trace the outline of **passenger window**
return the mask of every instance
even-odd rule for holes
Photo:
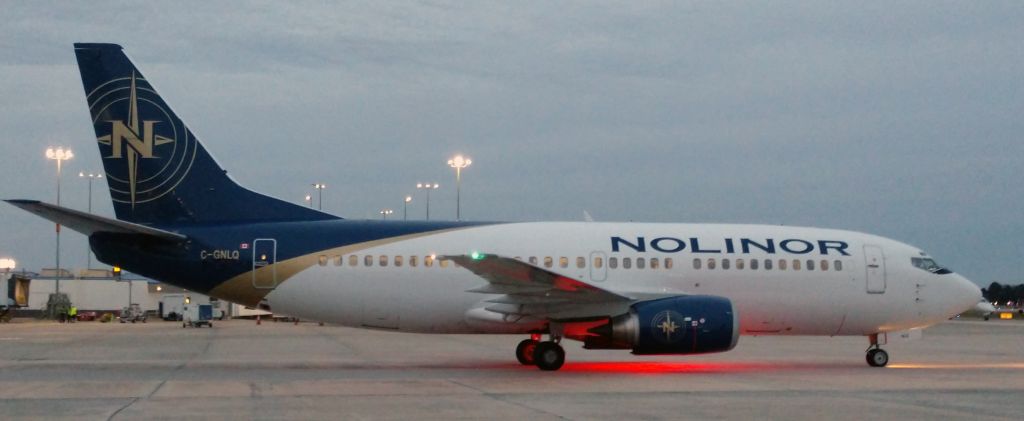
[[[834,263],[834,269],[837,271],[842,271],[842,261],[839,260],[835,260]]]
[[[618,265],[618,258],[614,257],[610,257],[609,260],[609,268],[613,269],[617,269]]]
[[[801,264],[799,260],[795,259],[793,259],[792,264],[792,270],[797,271],[801,269]]]
[[[772,268],[773,261],[770,259],[765,259],[764,262],[764,269],[767,270],[771,270]]]
[[[814,269],[814,261],[812,260],[807,260],[807,262],[806,269],[809,271],[813,271]]]
[[[744,269],[745,266],[744,261],[743,259],[736,259],[736,268],[737,270],[741,270]]]
[[[397,255],[394,258],[394,265],[397,267],[401,267],[403,264],[403,256]]]
[[[445,259],[442,259],[438,261],[440,269],[441,268],[446,268],[448,267],[448,263],[449,261]]]
[[[636,268],[639,269],[644,269],[645,267],[645,262],[646,262],[644,258],[637,258],[636,261]]]
[[[381,267],[385,267],[388,266],[388,258],[386,255],[383,255],[379,256],[379,264]]]
[[[434,256],[430,255],[426,256],[424,256],[424,266],[427,267],[432,267],[434,259]]]
[[[623,269],[630,269],[632,265],[631,258],[627,257],[624,257],[622,260],[622,265]]]
[[[585,258],[583,257],[577,257],[576,260],[576,264],[577,268],[584,268],[586,264]]]
[[[787,261],[783,259],[779,259],[778,264],[778,270],[783,271],[787,270]]]
[[[324,255],[320,255],[318,261],[319,266],[326,266],[328,258]]]
[[[544,267],[549,268],[551,268],[553,265],[553,258],[549,256],[545,256],[544,259]]]
[[[529,263],[533,265],[537,265],[537,258],[534,256],[530,256],[528,259]]]
[[[671,269],[673,268],[674,264],[673,259],[671,258],[665,258],[664,267],[666,270]]]
[[[727,270],[730,269],[730,260],[727,258],[723,258],[721,264],[721,266],[723,270]]]
[[[348,265],[352,267],[356,267],[358,264],[358,256],[356,255],[350,255],[349,254],[348,259],[349,260]]]
[[[702,264],[701,266],[702,260],[699,258],[694,258],[693,261],[693,268],[698,270],[701,269]]]
[[[658,269],[659,267],[659,260],[656,258],[651,258],[649,267],[652,269]]]
[[[416,255],[412,255],[410,256],[409,257],[409,265],[412,267],[416,267],[418,263],[417,261],[417,257]]]
[[[820,265],[820,270],[824,271],[828,271],[829,267],[829,264],[827,260],[821,260]]]
[[[750,265],[749,265],[751,270],[757,270],[759,267],[759,262],[761,262],[757,259],[751,259],[750,261]]]
[[[593,267],[599,269],[603,267],[603,261],[602,257],[596,256],[593,259]]]
[[[707,264],[707,268],[710,270],[714,270],[716,267],[716,262],[714,258],[709,258]]]
[[[367,267],[372,267],[373,265],[373,256],[371,255],[368,255],[364,256],[364,266]]]
[[[563,256],[559,258],[559,266],[560,268],[564,268],[568,267],[568,258]]]
[[[334,257],[334,265],[337,266],[342,266],[343,261],[342,256],[339,255]]]

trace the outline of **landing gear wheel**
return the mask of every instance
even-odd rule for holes
[[[565,358],[565,353],[563,348],[557,343],[550,341],[545,341],[537,344],[534,350],[533,359],[538,368],[545,371],[551,371],[558,370],[564,364]]]
[[[882,349],[872,349],[867,352],[866,356],[866,360],[869,365],[873,367],[883,367],[887,365],[889,358],[887,352]]]
[[[539,342],[531,339],[526,339],[519,343],[516,349],[516,356],[519,362],[523,365],[535,365],[534,360],[534,352]]]

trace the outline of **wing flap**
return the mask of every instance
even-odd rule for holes
[[[605,317],[628,306],[632,299],[589,284],[516,259],[495,255],[474,253],[474,255],[441,256],[440,258],[453,261],[487,281],[489,283],[467,291],[477,293],[499,295],[485,300],[483,309],[494,313],[510,316],[528,316],[551,319],[562,317],[580,318],[595,317]]]

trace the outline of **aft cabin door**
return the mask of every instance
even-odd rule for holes
[[[253,241],[253,265],[252,269],[253,283],[254,288],[265,289],[271,289],[275,288],[277,284],[276,277],[276,240],[272,239],[257,239]]]
[[[886,289],[886,274],[884,257],[882,249],[878,246],[864,245],[866,274],[866,289],[867,293],[876,294],[884,293]]]

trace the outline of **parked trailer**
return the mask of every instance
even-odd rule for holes
[[[14,274],[6,282],[6,295],[0,298],[0,322],[9,322],[13,315],[14,308],[26,307],[28,303],[30,279],[26,277]]]
[[[186,294],[176,293],[172,293],[168,294],[163,294],[160,301],[159,308],[160,312],[159,316],[166,321],[181,321],[183,318],[184,310],[183,310],[186,300]]]
[[[184,305],[183,312],[182,327],[200,327],[204,325],[212,328],[213,310],[212,305],[208,304],[198,304],[190,303]]]

